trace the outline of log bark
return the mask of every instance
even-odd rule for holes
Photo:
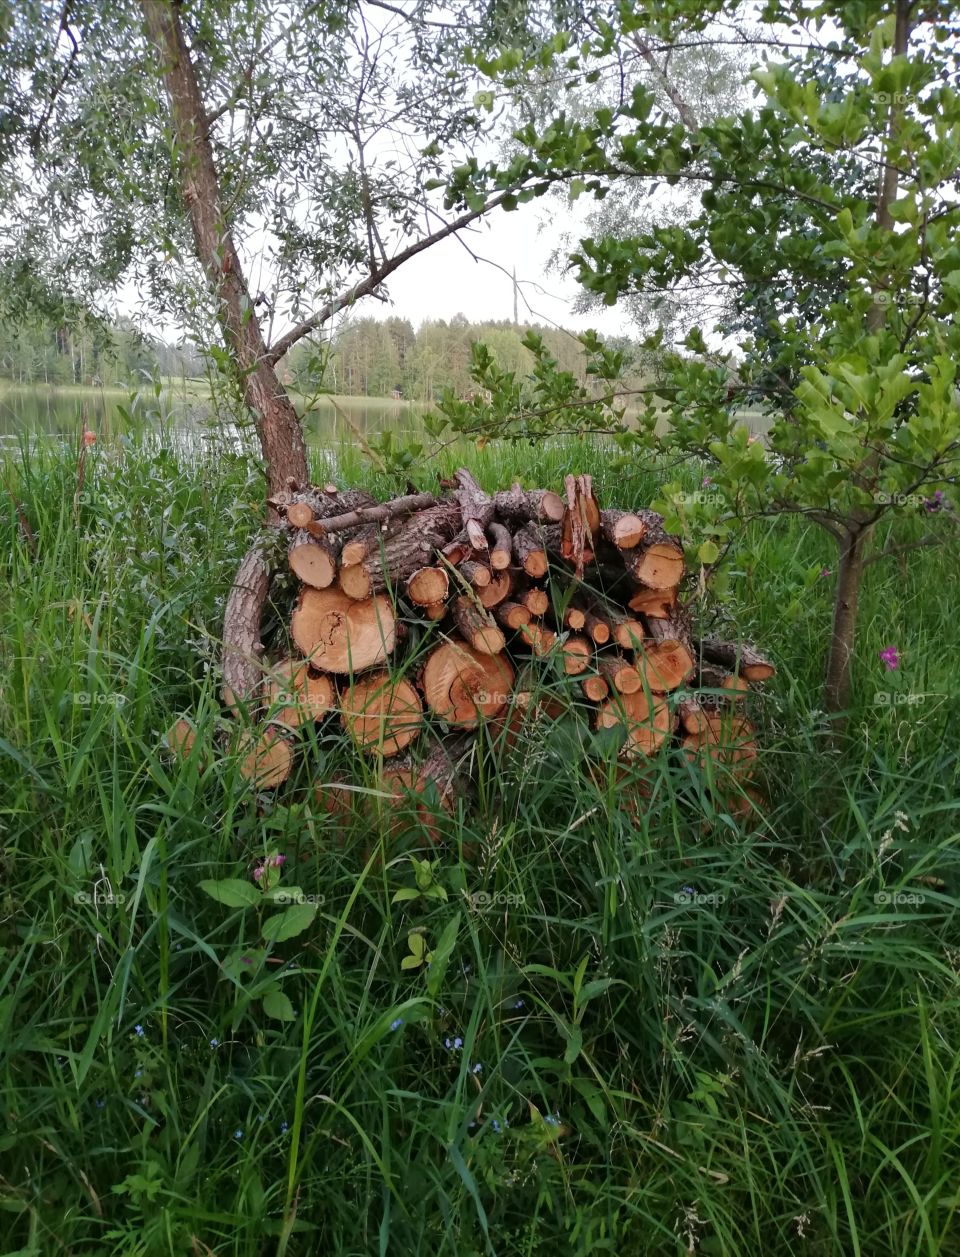
[[[662,517],[653,511],[641,510],[636,513],[645,525],[644,536],[636,547],[622,552],[624,566],[631,580],[649,590],[663,591],[677,588],[683,577],[685,564],[681,542],[665,532]]]
[[[464,578],[473,588],[478,590],[489,586],[492,580],[492,575],[490,567],[474,560],[468,560],[461,563],[458,570]]]
[[[546,551],[539,533],[534,525],[526,525],[516,531],[513,537],[513,555],[518,566],[527,576],[537,579],[544,576],[548,569],[548,561]]]
[[[600,511],[600,532],[603,538],[616,548],[620,550],[632,549],[640,543],[646,532],[646,525],[642,519],[634,513],[618,510],[609,509]]]
[[[486,552],[488,548],[486,530],[493,517],[495,508],[493,500],[480,486],[469,471],[460,468],[453,476],[454,497],[460,507],[462,522],[462,527],[474,550]]]
[[[403,496],[381,504],[374,503],[359,505],[355,508],[335,514],[331,512],[327,517],[320,519],[321,531],[326,534],[346,531],[372,523],[381,523],[429,509],[437,504],[437,500],[431,493]]]
[[[713,705],[723,697],[730,701],[741,699],[750,692],[751,687],[749,682],[741,676],[714,665],[702,664],[697,675],[697,685],[699,689],[721,691],[722,695],[706,696],[715,700]]]
[[[561,552],[564,559],[574,564],[576,575],[580,578],[586,565],[593,560],[599,535],[601,522],[599,508],[593,496],[592,477],[588,475],[567,475],[564,480],[566,496],[566,506],[561,527]]]
[[[487,529],[490,541],[489,552],[490,565],[496,571],[505,570],[511,566],[513,545],[511,532],[502,524],[494,520],[489,525]]]
[[[515,528],[521,527],[530,522],[561,522],[564,514],[564,504],[562,498],[554,492],[543,490],[524,491],[519,484],[515,483],[509,491],[502,491],[493,495],[494,510],[496,515],[509,526]]]
[[[231,708],[248,700],[258,686],[262,676],[261,617],[269,589],[270,571],[263,548],[254,545],[242,560],[228,598],[224,618],[223,643],[223,682],[222,695],[225,707]]]
[[[505,648],[506,642],[502,632],[488,612],[474,604],[470,598],[462,597],[455,600],[452,607],[453,620],[464,641],[476,651],[480,653],[493,655],[498,654]]]
[[[742,676],[745,680],[753,682],[762,682],[774,677],[776,670],[774,664],[751,645],[740,642],[732,642],[712,638],[699,641],[699,653],[711,663],[719,665]]]
[[[597,661],[597,672],[604,678],[611,690],[624,694],[636,693],[642,689],[643,681],[639,672],[626,658],[617,654],[607,654],[599,657]]]
[[[451,538],[459,527],[460,515],[458,505],[443,503],[408,517],[399,531],[360,563],[340,568],[338,582],[342,591],[352,598],[365,599],[405,582],[415,571],[430,564],[433,557]]]

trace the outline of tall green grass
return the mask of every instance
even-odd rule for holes
[[[729,600],[741,624],[778,659],[779,677],[755,703],[764,807],[741,822],[717,807],[687,764],[670,752],[635,770],[647,795],[638,810],[614,769],[616,748],[578,721],[531,725],[511,752],[492,728],[478,746],[476,799],[437,819],[444,841],[428,844],[412,810],[382,800],[367,764],[343,747],[335,722],[307,732],[295,780],[272,796],[252,791],[223,742],[215,663],[224,596],[258,519],[261,488],[243,460],[221,451],[186,456],[147,439],[90,455],[79,495],[73,454],[37,442],[8,457],[0,519],[0,787],[0,1247],[21,1254],[651,1254],[940,1254],[960,1251],[960,946],[955,663],[960,634],[942,554],[918,550],[905,567],[871,567],[865,591],[854,708],[843,743],[830,739],[817,703],[830,606],[829,549],[797,522],[765,526],[753,566],[735,572]],[[272,851],[286,854],[282,880],[323,901],[311,928],[263,958],[296,1010],[292,1022],[269,1019],[232,956],[258,953],[257,911],[225,908],[199,888],[203,879],[244,878]],[[607,502],[646,502],[656,485],[588,442],[466,452],[490,488],[519,476],[547,484],[586,468]],[[317,475],[394,490],[347,446],[318,460]],[[347,776],[356,802],[347,818],[327,814],[304,787]],[[162,734],[183,712],[195,718],[199,741],[186,763],[171,761]],[[416,887],[409,856],[430,860],[447,897],[394,901],[396,890]],[[429,969],[402,969],[415,925],[435,952]],[[887,674],[877,656],[890,643],[904,654],[902,669]],[[410,469],[417,485],[432,483],[437,464]],[[441,471],[463,462],[463,449],[444,452]]]

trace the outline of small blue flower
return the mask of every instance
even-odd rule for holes
[[[397,1018],[391,1022],[390,1027],[389,1026],[390,1031],[395,1031],[401,1027],[404,1023],[402,1018]]]
[[[234,1140],[242,1140],[244,1131],[239,1127],[234,1133]]]
[[[287,1121],[282,1121],[279,1128],[281,1134],[286,1133],[289,1127]]]
[[[691,895],[695,895],[696,893],[695,889],[691,886],[683,886],[682,889],[684,893]]]
[[[521,999],[517,999],[513,1005],[513,1009],[520,1009],[524,1007],[524,1001],[521,997]]]
[[[134,1073],[134,1077],[140,1078],[142,1075],[143,1070],[138,1068]]]
[[[551,1126],[559,1126],[559,1115],[546,1114],[543,1119],[545,1123]]]
[[[211,1048],[215,1048],[219,1046],[220,1042],[218,1038],[215,1037],[210,1039],[209,1043]]]
[[[455,1050],[459,1050],[462,1049],[463,1041],[461,1037],[457,1036],[454,1040],[454,1044],[453,1045]]]
[[[143,1026],[141,1024],[137,1024],[134,1028],[135,1032],[138,1037],[144,1037],[145,1033]]]
[[[259,1113],[257,1121],[261,1123],[265,1121],[265,1114],[260,1114]]]
[[[483,1071],[483,1067],[482,1063],[478,1062],[472,1066],[472,1074],[478,1074]]]
[[[106,1103],[105,1099],[100,1098],[96,1102],[96,1109],[103,1109]]]

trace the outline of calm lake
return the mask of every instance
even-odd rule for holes
[[[158,399],[153,390],[141,393],[113,388],[32,386],[22,387],[0,383],[0,441],[14,443],[23,437],[40,433],[76,441],[84,422],[105,442],[131,430],[154,430],[165,435],[174,434],[186,443],[216,437],[239,445],[243,438],[230,417],[212,405],[205,387],[163,391]],[[335,445],[342,440],[349,443],[354,429],[369,437],[388,430],[400,436],[417,434],[422,407],[407,402],[356,397],[337,397],[334,402],[325,397],[304,414],[304,429],[310,444]]]

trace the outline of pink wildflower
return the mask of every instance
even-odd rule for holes
[[[889,671],[895,670],[899,667],[900,661],[900,656],[896,646],[889,646],[879,652],[879,657],[884,663]]]

